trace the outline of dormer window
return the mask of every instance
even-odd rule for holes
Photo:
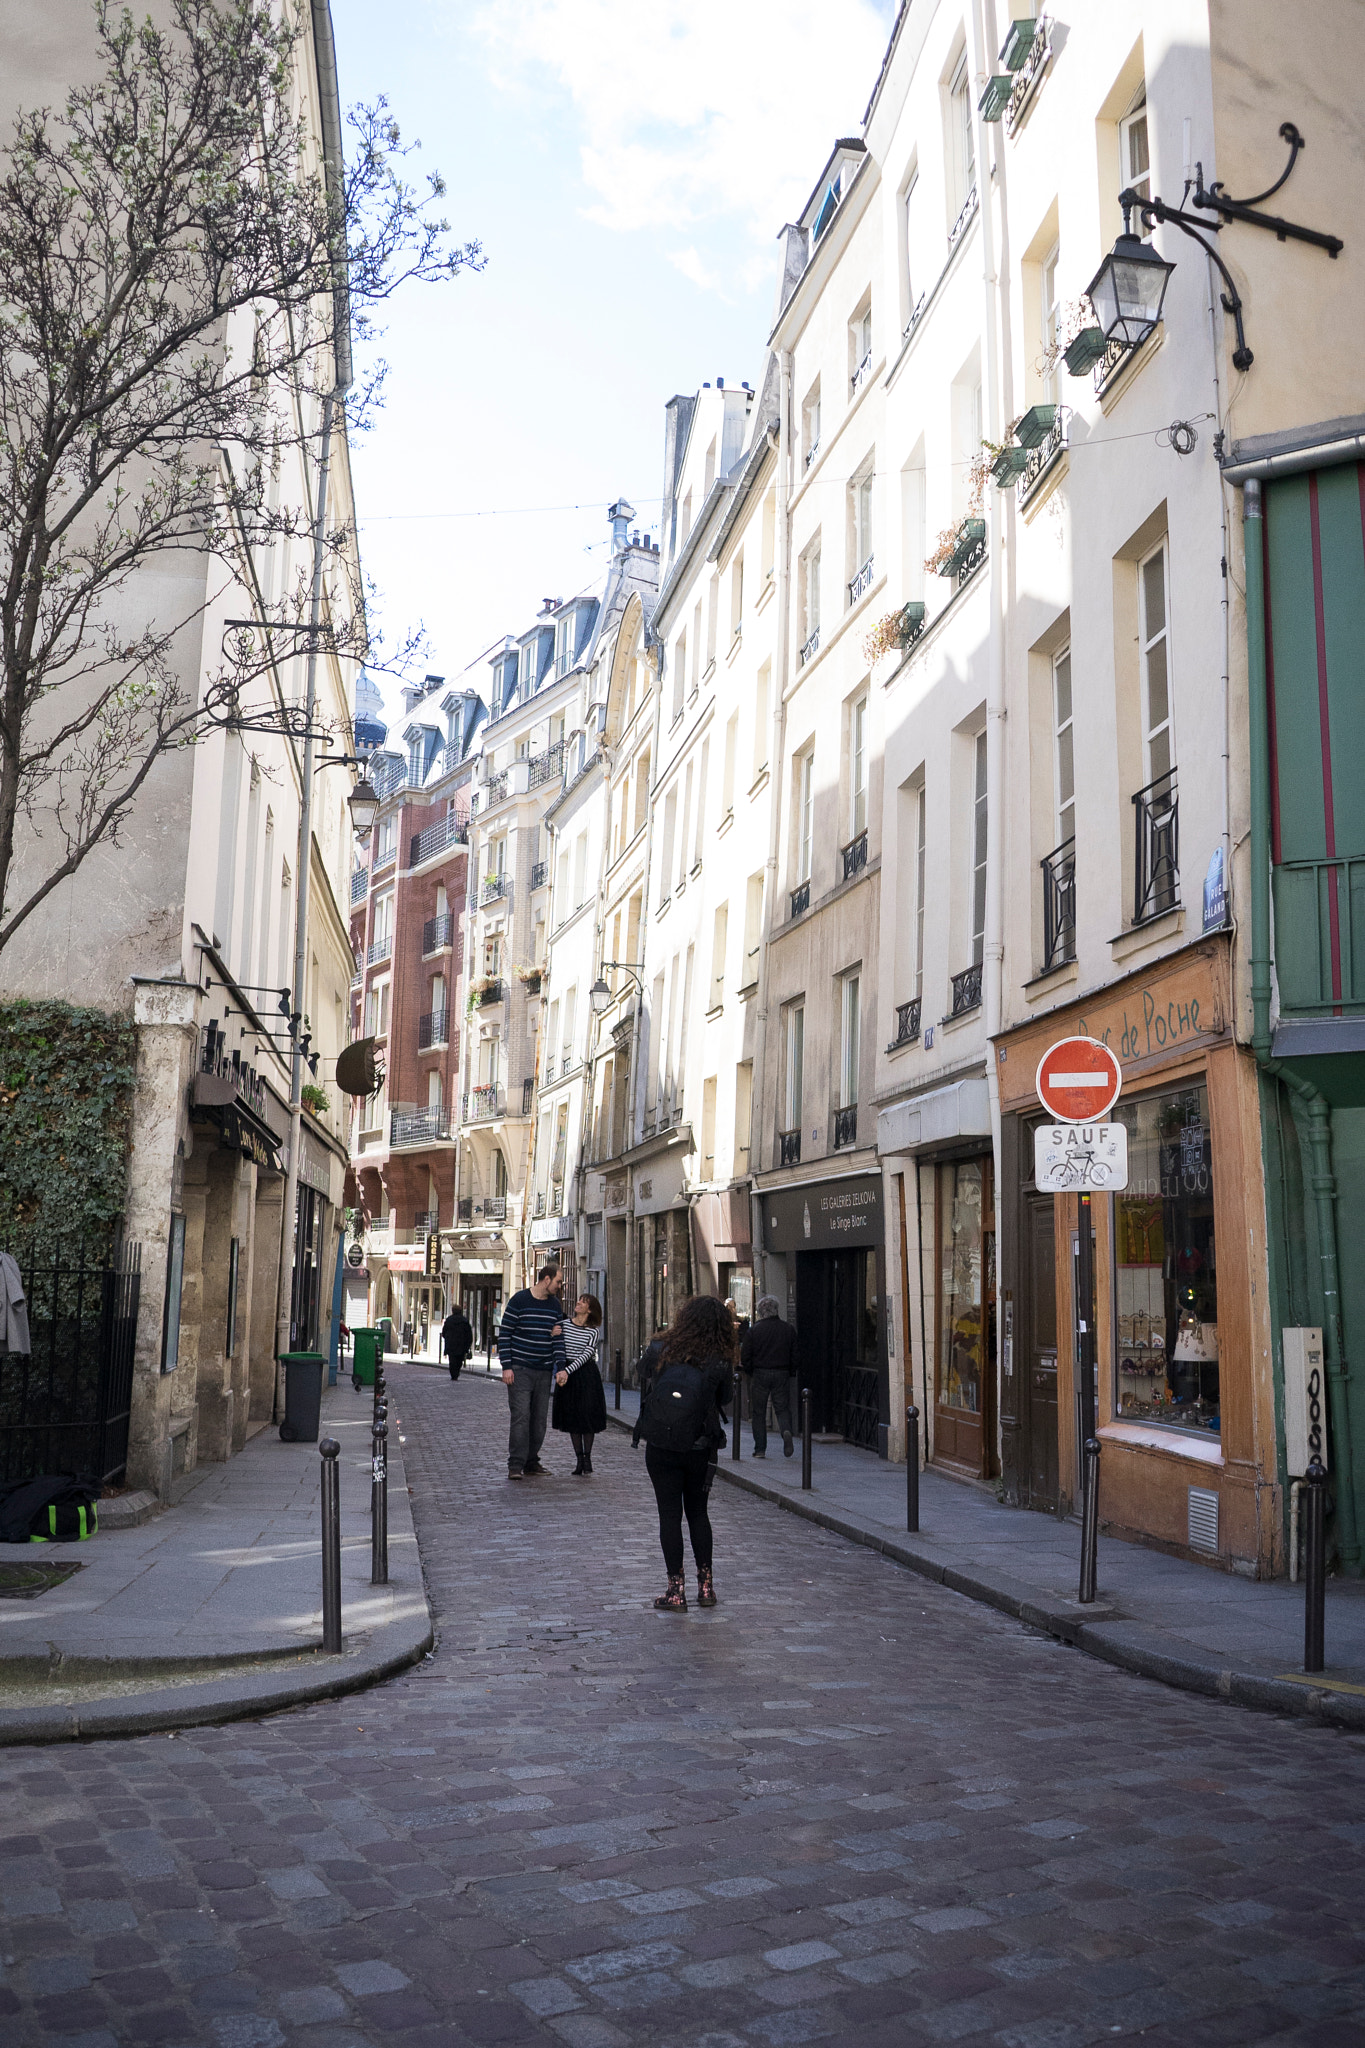
[[[409,743],[409,781],[411,787],[420,787],[423,773],[422,756],[422,743],[419,737]]]
[[[837,209],[840,198],[840,178],[837,172],[827,189],[811,231],[811,247],[814,248],[827,228]]]
[[[556,671],[559,676],[566,674],[572,665],[575,655],[576,613],[570,612],[559,621],[557,626]]]
[[[537,659],[538,641],[534,639],[521,649],[520,684],[523,694],[529,694],[534,691],[537,677]]]

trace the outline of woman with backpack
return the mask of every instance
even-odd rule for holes
[[[646,1464],[658,1505],[661,1546],[668,1575],[668,1588],[653,1604],[658,1611],[686,1612],[682,1520],[685,1513],[698,1577],[698,1606],[714,1608],[713,1542],[706,1502],[720,1446],[725,1443],[729,1421],[726,1415],[737,1357],[736,1327],[724,1303],[712,1297],[700,1296],[685,1301],[661,1344],[658,1371],[633,1432],[632,1443],[647,1442]]]
[[[586,1294],[579,1296],[569,1322],[561,1326],[566,1359],[565,1367],[557,1372],[550,1422],[555,1430],[569,1434],[577,1458],[573,1476],[593,1476],[591,1453],[594,1437],[606,1429],[606,1404],[598,1361],[602,1337],[602,1308],[596,1297]]]

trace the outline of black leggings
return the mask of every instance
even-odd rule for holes
[[[694,1556],[699,1571],[712,1566],[713,1537],[707,1509],[711,1471],[709,1453],[703,1450],[684,1453],[666,1451],[647,1446],[646,1467],[654,1488],[659,1512],[660,1538],[666,1568],[671,1577],[682,1575],[684,1562],[682,1519],[685,1512]]]

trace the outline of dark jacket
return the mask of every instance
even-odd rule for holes
[[[731,1396],[733,1377],[730,1367],[718,1358],[699,1366],[710,1395],[707,1425],[692,1447],[694,1451],[706,1451],[712,1461],[716,1460],[718,1445],[725,1441],[730,1421],[726,1412]],[[640,1412],[632,1433],[632,1445],[638,1446],[646,1416],[648,1396],[642,1396]],[[659,1374],[656,1363],[655,1378]]]
[[[795,1329],[779,1317],[765,1317],[754,1324],[741,1338],[741,1366],[748,1374],[756,1370],[792,1374],[797,1370]]]
[[[452,1358],[468,1356],[472,1348],[473,1338],[472,1326],[463,1311],[457,1308],[449,1314],[442,1325],[442,1344],[448,1356]]]

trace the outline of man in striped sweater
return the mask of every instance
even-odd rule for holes
[[[503,1379],[508,1389],[510,1417],[508,1464],[509,1481],[544,1473],[539,1454],[547,1427],[554,1374],[567,1362],[561,1329],[560,1272],[556,1263],[542,1265],[532,1286],[515,1292],[505,1308],[498,1331],[498,1347]]]

